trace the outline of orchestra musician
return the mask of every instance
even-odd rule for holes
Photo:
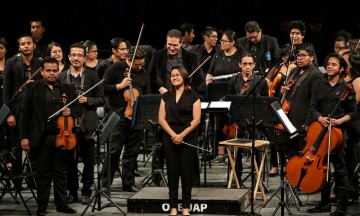
[[[260,82],[254,90],[257,95],[262,96],[268,96],[268,86],[266,80],[261,78],[260,76],[254,73],[255,63],[255,59],[252,54],[248,52],[244,52],[241,57],[239,64],[242,72],[239,74],[231,78],[228,85],[228,95],[248,95],[255,85]],[[239,150],[236,164],[235,169],[238,179],[241,179],[242,169],[243,171],[242,162],[242,149],[244,148],[239,148]],[[242,138],[246,137],[245,129],[241,129],[239,132],[238,137]],[[255,152],[257,156],[258,165],[261,159],[260,153],[256,148]],[[255,134],[258,140],[260,134],[256,129]],[[251,132],[248,132],[251,139],[252,134]]]
[[[287,79],[295,81],[291,87],[282,85],[281,89],[282,97],[282,102],[286,100],[289,102],[290,106],[288,109],[288,117],[298,132],[298,136],[295,137],[290,140],[291,144],[286,151],[286,155],[291,156],[297,154],[298,151],[302,150],[305,145],[305,141],[306,133],[304,126],[305,121],[310,107],[311,100],[313,93],[317,88],[317,82],[323,75],[321,71],[318,68],[313,62],[315,51],[313,45],[307,43],[303,43],[297,47],[296,63],[298,66],[293,69],[290,73]]]
[[[18,126],[23,95],[23,91],[22,91],[26,84],[42,78],[38,70],[41,66],[41,60],[34,56],[36,45],[32,37],[26,34],[20,36],[18,39],[18,48],[20,53],[11,58],[6,61],[3,80],[3,101],[11,110],[10,114],[7,118],[7,123],[11,135],[10,140],[12,151],[17,161],[13,165],[13,172],[18,173],[22,171],[22,152],[20,144],[19,132],[19,128]],[[31,162],[33,170],[34,172],[36,169],[36,164]],[[28,154],[30,161],[33,161],[32,153]],[[27,185],[34,188],[36,186],[31,182]]]
[[[32,152],[35,160],[38,165],[37,170],[38,178],[37,183],[37,200],[38,204],[37,215],[41,216],[46,215],[52,183],[54,188],[54,200],[57,212],[61,212],[69,214],[74,214],[77,212],[66,204],[66,196],[67,174],[66,170],[67,152],[59,148],[55,147],[57,137],[60,133],[57,123],[57,116],[49,120],[50,116],[63,108],[63,105],[60,100],[60,96],[64,93],[69,101],[76,98],[75,89],[73,86],[62,83],[57,79],[59,68],[58,61],[54,58],[47,58],[43,60],[41,68],[41,74],[43,79],[29,84],[25,87],[23,104],[22,105],[20,119],[20,128],[21,148],[27,152]],[[81,108],[77,102],[75,102],[61,112],[62,115],[67,116],[71,115],[75,117],[81,113]]]
[[[77,128],[76,134],[77,142],[77,147],[69,151],[68,180],[68,186],[69,194],[67,198],[68,204],[78,201],[77,191],[79,188],[78,163],[79,162],[78,158],[81,157],[84,165],[82,172],[81,182],[84,184],[81,190],[82,198],[81,202],[85,205],[89,203],[92,192],[91,188],[94,182],[95,150],[95,142],[91,137],[99,124],[99,118],[96,112],[97,107],[102,106],[105,102],[104,90],[101,84],[78,99],[82,107],[82,115],[74,121]],[[86,49],[81,43],[75,43],[70,46],[68,58],[71,65],[69,69],[64,71],[59,74],[58,79],[62,82],[73,85],[75,87],[78,96],[100,82],[98,74],[93,70],[84,67]]]
[[[347,65],[345,60],[340,56],[334,53],[327,56],[324,62],[324,65],[326,69],[326,77],[318,81],[317,89],[312,98],[308,118],[307,116],[306,127],[310,126],[312,122],[318,121],[325,128],[329,126],[339,128],[341,129],[343,141],[337,149],[330,155],[330,159],[333,164],[334,169],[335,187],[334,191],[339,199],[345,201],[341,205],[340,210],[338,207],[338,212],[334,212],[330,215],[346,215],[346,192],[343,188],[348,186],[348,175],[345,162],[345,149],[347,145],[348,135],[347,136],[346,126],[351,120],[355,120],[358,117],[356,113],[358,112],[353,89],[349,90],[347,87],[348,83],[339,77],[342,71],[346,71]],[[321,202],[313,208],[306,210],[310,213],[330,212],[330,198],[331,182],[329,179],[321,191]],[[347,91],[350,91],[348,97],[342,99],[342,93]],[[314,133],[315,136],[318,131],[306,131],[309,133]],[[337,102],[340,102],[340,107],[336,108]]]
[[[129,91],[129,85],[131,84],[133,90],[137,91],[139,95],[150,94],[151,90],[150,77],[144,68],[146,53],[140,46],[135,53],[135,47],[132,47],[125,61],[119,61],[112,64],[105,72],[103,76],[104,82],[103,82],[105,94],[109,97],[110,112],[115,112],[120,116],[120,120],[112,131],[109,138],[110,146],[110,171],[107,157],[103,160],[105,161],[102,173],[102,185],[105,189],[112,184],[115,172],[118,169],[120,157],[122,152],[122,185],[124,191],[135,192],[139,191],[139,188],[135,184],[135,171],[137,164],[137,159],[141,144],[141,140],[140,131],[131,127],[131,120],[125,116],[125,111],[129,103],[127,103],[124,93]],[[131,63],[132,65],[130,76],[129,78],[127,75],[127,71],[129,70]],[[111,179],[107,179],[107,173],[110,172]],[[134,58],[134,62],[132,64],[132,58]]]

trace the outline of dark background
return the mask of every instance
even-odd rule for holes
[[[250,20],[258,21],[264,33],[278,37],[280,46],[288,42],[288,33],[280,31],[279,25],[283,20],[303,19],[307,24],[314,15],[320,15],[323,19],[323,31],[330,48],[333,44],[334,34],[339,30],[344,29],[352,33],[354,37],[359,37],[359,29],[358,24],[360,15],[356,9],[356,5],[350,1],[337,1],[336,5],[328,2],[306,1],[278,1],[274,0],[262,1],[247,0],[227,1],[220,1],[210,0],[206,1],[188,0],[157,1],[135,0],[131,1],[115,0],[65,1],[29,1],[23,2],[8,0],[2,4],[2,23],[0,27],[0,35],[8,40],[8,58],[17,51],[17,37],[25,33],[30,33],[30,27],[29,22],[32,17],[39,17],[45,21],[45,35],[50,39],[61,43],[66,54],[68,52],[68,48],[72,43],[90,39],[97,43],[100,50],[108,50],[110,39],[117,36],[126,38],[135,46],[142,23],[146,24],[139,44],[151,44],[157,49],[162,48],[165,42],[166,32],[173,28],[178,28],[182,22],[190,22],[195,24],[195,39],[193,44],[202,43],[201,30],[206,26],[213,26],[222,30],[233,29],[240,37],[245,35],[244,28],[245,23]],[[305,42],[309,32],[309,28],[304,40]],[[98,58],[106,58],[107,56],[100,56]]]

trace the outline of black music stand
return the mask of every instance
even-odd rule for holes
[[[271,107],[271,103],[280,99],[274,97],[260,96],[256,96],[256,92],[255,94],[246,96],[240,95],[227,95],[224,100],[231,101],[231,111],[235,118],[236,124],[241,128],[252,128],[252,143],[251,166],[251,192],[252,196],[251,207],[251,211],[249,215],[258,215],[254,211],[254,204],[253,197],[255,197],[254,188],[254,179],[255,181],[254,172],[255,168],[254,165],[255,143],[255,130],[256,128],[260,130],[264,128],[274,128],[275,123],[280,121],[277,116],[274,112]],[[271,136],[267,138],[271,143]],[[245,215],[248,215],[246,212]]]
[[[156,175],[160,175],[158,179],[163,180],[166,185],[167,183],[164,177],[163,171],[164,157],[161,153],[162,149],[162,146],[159,147],[161,138],[159,131],[158,120],[158,115],[162,94],[149,94],[147,95],[140,95],[137,99],[134,106],[134,112],[132,122],[132,127],[136,129],[141,129],[148,130],[152,129],[154,137],[154,141],[151,152],[144,164],[144,168],[151,157],[152,159],[152,169],[143,180],[143,186],[149,183],[150,180],[154,181],[158,176]],[[146,138],[144,141],[144,152],[146,149]],[[144,154],[145,157],[145,151]]]
[[[225,109],[221,109],[209,108],[209,107],[212,101],[222,101],[227,94],[228,90],[228,82],[212,82],[214,83],[209,83],[206,90],[206,99],[209,103],[206,108],[202,108],[203,111],[204,109],[205,117],[205,126],[203,136],[204,134],[203,143],[203,148],[209,150],[210,150],[209,142],[208,129],[208,128],[210,121],[210,113],[214,113],[211,117],[214,120],[212,121],[213,127],[213,155],[216,156],[217,154],[216,149],[216,143],[218,143],[218,139],[217,134],[218,130],[217,125],[216,126],[217,122],[216,114],[221,113],[225,113],[229,111]],[[206,172],[207,151],[204,150],[202,153],[202,161],[203,161],[202,165],[204,168],[204,187],[207,187]],[[209,162],[209,168],[211,168],[211,162]]]
[[[110,197],[105,193],[110,190],[106,188],[102,188],[100,181],[101,180],[100,169],[101,160],[100,151],[100,146],[104,144],[111,132],[115,127],[121,118],[114,112],[113,112],[101,130],[100,129],[100,125],[102,124],[101,122],[96,130],[97,138],[97,170],[98,174],[97,179],[97,187],[96,192],[87,205],[83,211],[81,215],[84,215],[93,202],[92,211],[93,213],[96,205],[97,203],[97,210],[100,211],[104,208],[106,208],[101,205],[101,195],[102,195],[107,198],[109,202],[111,202],[123,215],[127,215],[120,209],[120,207],[112,201]],[[108,144],[107,151],[109,162],[109,167],[110,165],[110,157],[109,142]],[[110,167],[107,169],[110,170]]]
[[[136,129],[143,130],[144,130],[144,143],[143,148],[144,154],[143,153],[144,168],[149,160],[145,161],[145,156],[147,148],[147,135],[146,131],[151,130],[151,125],[148,124],[148,120],[152,120],[153,122],[157,122],[158,120],[158,114],[160,103],[161,98],[161,94],[149,94],[145,95],[140,95],[136,100],[134,104],[133,112],[133,116],[131,124],[131,127]],[[148,160],[150,158],[151,158],[149,154]]]

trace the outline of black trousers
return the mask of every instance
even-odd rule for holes
[[[38,187],[37,189],[38,207],[42,209],[46,209],[48,205],[51,187],[51,183],[53,182],[54,194],[54,201],[56,206],[64,205],[66,197],[67,175],[66,168],[67,170],[67,154],[66,150],[61,150],[55,147],[56,135],[46,135],[43,139],[39,146],[33,149],[34,157],[37,164],[38,176]]]
[[[134,172],[137,166],[137,158],[139,154],[141,143],[141,134],[139,130],[131,129],[131,120],[121,120],[116,126],[111,133],[109,138],[110,150],[110,171],[109,168],[108,157],[105,158],[104,163],[102,174],[102,186],[105,187],[112,184],[115,172],[118,169],[120,157],[123,150],[122,159],[122,184],[123,188],[128,188],[135,185],[135,176]],[[111,179],[107,180],[107,173],[110,172]]]
[[[79,188],[79,176],[78,169],[79,157],[81,157],[84,166],[83,169],[81,181],[83,184],[82,191],[81,189],[82,195],[91,196],[92,192],[91,188],[93,184],[94,180],[94,176],[95,154],[95,142],[92,140],[83,139],[79,138],[76,148],[68,152],[69,161],[68,166],[68,187],[69,193],[73,195],[77,195],[77,191]]]
[[[192,191],[193,179],[194,166],[199,165],[195,162],[198,160],[197,153],[197,149],[193,147],[183,144],[177,145],[173,143],[169,135],[164,133],[163,136],[163,144],[166,162],[167,168],[167,172],[169,192],[169,203],[171,208],[177,208],[178,202],[178,196],[179,180],[181,177],[182,193],[182,208],[190,208],[191,192]],[[188,135],[184,141],[191,144],[196,145],[197,141],[197,136],[195,131],[192,135]]]

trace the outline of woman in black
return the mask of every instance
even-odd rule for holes
[[[192,183],[192,171],[191,167],[193,167],[197,158],[196,148],[189,145],[185,145],[184,142],[195,146],[197,142],[197,126],[199,125],[201,116],[201,105],[199,95],[189,88],[189,82],[188,73],[184,67],[180,66],[176,66],[171,71],[171,85],[170,90],[163,95],[160,105],[159,114],[159,123],[165,132],[163,136],[163,144],[168,175],[170,206],[170,215],[177,215],[178,199],[179,177],[181,177],[182,193],[182,215],[190,215],[189,210],[191,197]]]

